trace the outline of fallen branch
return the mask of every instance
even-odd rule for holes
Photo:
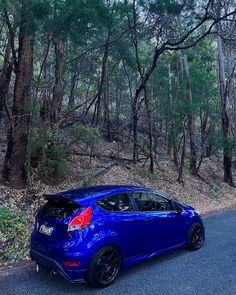
[[[97,158],[99,159],[104,158],[108,158],[114,160],[118,162],[127,163],[125,164],[133,163],[133,159],[122,157],[118,157],[114,155],[105,155],[93,153],[92,154],[88,153],[74,152],[73,153],[74,155],[86,157]]]
[[[97,168],[91,172],[91,173],[87,180],[84,180],[84,186],[85,186],[89,185],[92,179],[108,171],[113,167],[119,163],[117,161],[113,161],[111,162],[110,162],[106,164],[105,164],[101,167]]]

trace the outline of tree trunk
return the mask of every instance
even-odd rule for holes
[[[55,55],[55,82],[53,90],[52,104],[51,111],[51,122],[54,123],[58,121],[59,115],[61,111],[63,98],[64,97],[65,83],[66,58],[67,54],[66,46],[66,40],[58,37],[54,39]]]
[[[112,141],[111,122],[110,117],[110,106],[109,89],[109,80],[107,72],[107,70],[106,69],[105,78],[105,82],[104,86],[105,86],[103,99],[104,105],[104,119],[107,132],[107,139],[110,141]]]
[[[119,80],[118,77],[117,72],[115,75],[115,123],[118,129],[119,129],[120,125],[120,114],[121,98],[121,85]]]
[[[136,106],[134,110],[133,108],[132,123],[132,127],[133,143],[133,162],[136,163],[137,163],[138,159],[138,133],[137,129],[138,121],[138,113],[136,109]]]
[[[138,159],[138,134],[137,130],[138,124],[138,110],[137,106],[138,102],[135,96],[132,91],[132,82],[128,71],[125,64],[124,59],[123,61],[123,65],[126,76],[128,81],[129,93],[130,100],[131,104],[132,115],[130,119],[130,136],[132,137],[133,145],[133,163],[137,163]]]
[[[147,90],[145,86],[144,91],[144,96],[147,113],[148,127],[149,146],[149,154],[150,162],[149,169],[152,173],[154,170],[154,164],[153,147],[153,139],[152,122],[152,114],[150,106],[150,102],[147,95]]]
[[[7,43],[5,52],[4,57],[4,63],[1,71],[0,80],[0,123],[3,116],[4,110],[7,115],[9,119],[10,117],[10,115],[7,106],[6,98],[7,98],[8,91],[9,85],[11,78],[12,70],[13,66],[13,62],[11,61],[10,60],[11,47],[10,38]]]
[[[186,81],[186,94],[185,99],[189,106],[188,115],[188,127],[190,142],[190,171],[192,175],[196,176],[197,174],[197,153],[195,139],[195,125],[194,116],[192,108],[192,93],[190,81],[189,67],[188,64],[187,56],[186,53],[183,57],[184,75],[185,73]]]
[[[179,159],[179,152],[178,141],[177,139],[178,135],[177,126],[178,122],[176,119],[172,118],[172,124],[173,142],[173,160],[176,168],[179,170],[179,164],[180,166]],[[180,91],[180,73],[178,60],[177,59],[176,68],[176,80],[175,99],[175,104],[179,105],[178,104]],[[180,62],[180,67],[182,64],[182,62]],[[173,114],[175,111],[175,109],[173,109]],[[181,118],[182,116],[182,111],[181,113]],[[181,177],[183,178],[183,174]],[[184,155],[185,157],[185,152]]]
[[[102,93],[105,80],[106,70],[109,53],[109,42],[111,34],[111,29],[109,29],[108,32],[106,43],[102,60],[102,67],[101,72],[100,81],[97,92],[84,113],[84,117],[85,119],[90,109],[94,104],[95,103],[96,112],[95,111],[92,122],[93,125],[96,113],[97,112],[97,119],[99,119],[101,102],[100,103],[101,99]]]
[[[180,164],[179,162],[178,175],[177,182],[181,184],[183,184],[184,183],[183,178],[183,173],[185,160],[186,148],[186,143],[185,132],[183,128],[183,139],[182,150]]]
[[[176,141],[174,116],[172,115],[176,112],[175,111],[173,103],[173,89],[172,85],[171,68],[170,61],[168,64],[168,79],[169,85],[168,90],[169,94],[168,96],[169,100],[169,104],[170,112],[169,112],[171,120],[170,127],[170,129],[168,133],[168,150],[167,154],[171,156],[171,152],[172,148],[173,150],[174,163],[177,168],[178,166],[177,149],[177,145]]]
[[[230,94],[229,86],[226,82],[224,66],[224,57],[222,45],[222,39],[220,35],[218,35],[217,40],[218,65],[218,71],[220,91],[221,113],[221,118],[223,138],[224,142],[223,147],[223,158],[224,178],[224,182],[228,183],[229,185],[233,186],[232,167],[232,147],[229,141],[230,141],[230,129],[229,106],[229,92]]]
[[[50,53],[51,45],[50,47],[51,41],[51,39],[49,34],[45,37],[47,38],[47,42],[44,45],[44,56],[43,75],[44,87],[42,93],[41,104],[40,113],[40,117],[42,120],[43,121],[50,121],[50,88],[51,90],[50,83],[50,64],[48,61],[48,56]]]
[[[2,172],[3,179],[9,183],[13,188],[23,188],[26,186],[28,173],[26,164],[27,156],[28,133],[30,116],[31,96],[31,83],[33,68],[33,34],[31,33],[22,26],[19,31],[19,39],[18,62],[16,72],[16,76],[14,88],[14,102],[12,114],[12,122],[9,130],[8,139],[8,145]]]
[[[69,99],[68,106],[68,111],[74,108],[75,104],[75,96],[77,85],[77,73],[75,69],[74,70],[73,74],[72,72],[71,83],[71,87]]]

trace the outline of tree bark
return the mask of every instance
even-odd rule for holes
[[[43,87],[41,102],[40,115],[40,119],[41,117],[42,121],[49,121],[50,123],[50,94],[51,90],[50,83],[50,64],[48,61],[48,57],[50,53],[51,45],[51,39],[49,35],[49,33],[46,37],[47,42],[45,42],[44,47],[44,53],[43,70],[42,68],[43,75],[44,89]]]
[[[0,123],[2,121],[4,110],[8,118],[10,118],[10,114],[8,109],[7,106],[7,102],[6,100],[8,92],[10,80],[11,80],[11,76],[13,67],[13,63],[11,59],[10,61],[11,46],[10,39],[9,39],[6,46],[4,57],[5,58],[1,72],[0,79]]]
[[[90,109],[94,104],[95,102],[95,105],[97,113],[97,123],[100,116],[100,112],[101,98],[104,84],[107,64],[109,53],[109,49],[110,43],[109,45],[111,34],[111,28],[109,28],[103,56],[102,60],[102,64],[100,80],[97,92],[96,93],[89,105],[84,113],[84,117],[85,119]],[[95,116],[94,114],[92,123],[92,125],[95,118]]]
[[[224,65],[224,58],[222,40],[221,35],[217,35],[217,48],[218,66],[218,70],[219,84],[220,92],[221,114],[221,118],[223,138],[223,160],[224,178],[224,182],[232,186],[234,185],[233,181],[232,170],[232,147],[230,143],[230,127],[229,104],[229,97],[230,89],[229,84],[227,85],[226,81]]]
[[[75,97],[77,85],[77,74],[76,69],[74,69],[71,77],[71,87],[69,99],[68,106],[68,110],[70,110],[74,108],[75,104]]]
[[[196,176],[197,174],[197,152],[195,138],[195,125],[194,114],[192,108],[192,91],[190,82],[190,78],[188,62],[188,61],[186,53],[183,57],[184,75],[185,73],[186,81],[186,94],[185,99],[189,106],[188,115],[188,127],[190,143],[190,171],[192,175]]]
[[[18,61],[16,71],[16,76],[14,88],[14,102],[12,114],[12,122],[9,130],[8,139],[8,145],[2,172],[3,179],[9,183],[12,187],[20,189],[26,186],[28,174],[26,162],[27,156],[28,133],[30,116],[31,98],[31,84],[33,68],[33,33],[31,33],[24,27],[20,27],[19,34],[19,40]],[[27,12],[25,13],[30,17]]]
[[[153,146],[153,137],[152,118],[152,114],[150,106],[150,102],[147,95],[147,90],[145,86],[144,91],[144,96],[145,104],[147,112],[148,128],[149,146],[149,156],[150,162],[149,169],[152,173],[154,170],[154,163]]]
[[[124,60],[122,60],[123,62],[123,67],[128,81],[129,93],[130,100],[131,104],[132,116],[130,119],[130,136],[132,136],[133,146],[132,151],[133,149],[133,163],[137,163],[138,159],[138,130],[137,132],[138,124],[138,102],[135,98],[132,91],[132,82]]]
[[[104,116],[105,124],[107,132],[107,139],[110,141],[112,141],[111,122],[110,117],[110,105],[109,88],[109,80],[107,71],[106,69],[104,85],[105,86],[103,99],[104,105]]]
[[[51,109],[51,122],[54,123],[58,121],[60,112],[61,112],[62,104],[64,95],[65,85],[65,72],[66,68],[67,48],[66,40],[63,38],[58,37],[54,39],[55,55],[55,82],[53,90],[52,104]]]
[[[185,132],[183,128],[183,137],[182,150],[180,164],[179,162],[178,175],[177,182],[181,184],[183,184],[184,183],[183,178],[183,173],[185,160],[186,148],[186,143]]]

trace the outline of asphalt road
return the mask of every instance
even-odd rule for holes
[[[177,252],[154,258],[127,270],[122,271],[115,283],[110,287],[103,289],[95,289],[83,284],[71,284],[65,281],[58,276],[51,276],[47,273],[43,271],[36,273],[32,267],[19,267],[8,272],[0,276],[0,295],[51,295],[74,294],[87,295],[91,294],[96,295],[150,295],[161,294],[170,295],[183,295],[187,294],[196,295],[236,295],[236,210],[231,210],[220,214],[216,214],[205,218],[206,236],[206,240],[204,245],[199,251],[193,252],[185,250],[181,250]]]

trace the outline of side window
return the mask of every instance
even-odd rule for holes
[[[99,206],[107,211],[133,211],[133,207],[130,200],[129,196],[127,194],[123,193],[124,194],[113,195],[105,198],[101,200],[97,201],[97,205],[99,205]]]
[[[171,201],[157,194],[153,193],[133,192],[133,194],[132,194],[137,205],[139,210],[142,211],[166,211],[175,210]]]
[[[174,203],[175,210],[178,210],[183,211],[183,208],[175,201],[173,201]]]

